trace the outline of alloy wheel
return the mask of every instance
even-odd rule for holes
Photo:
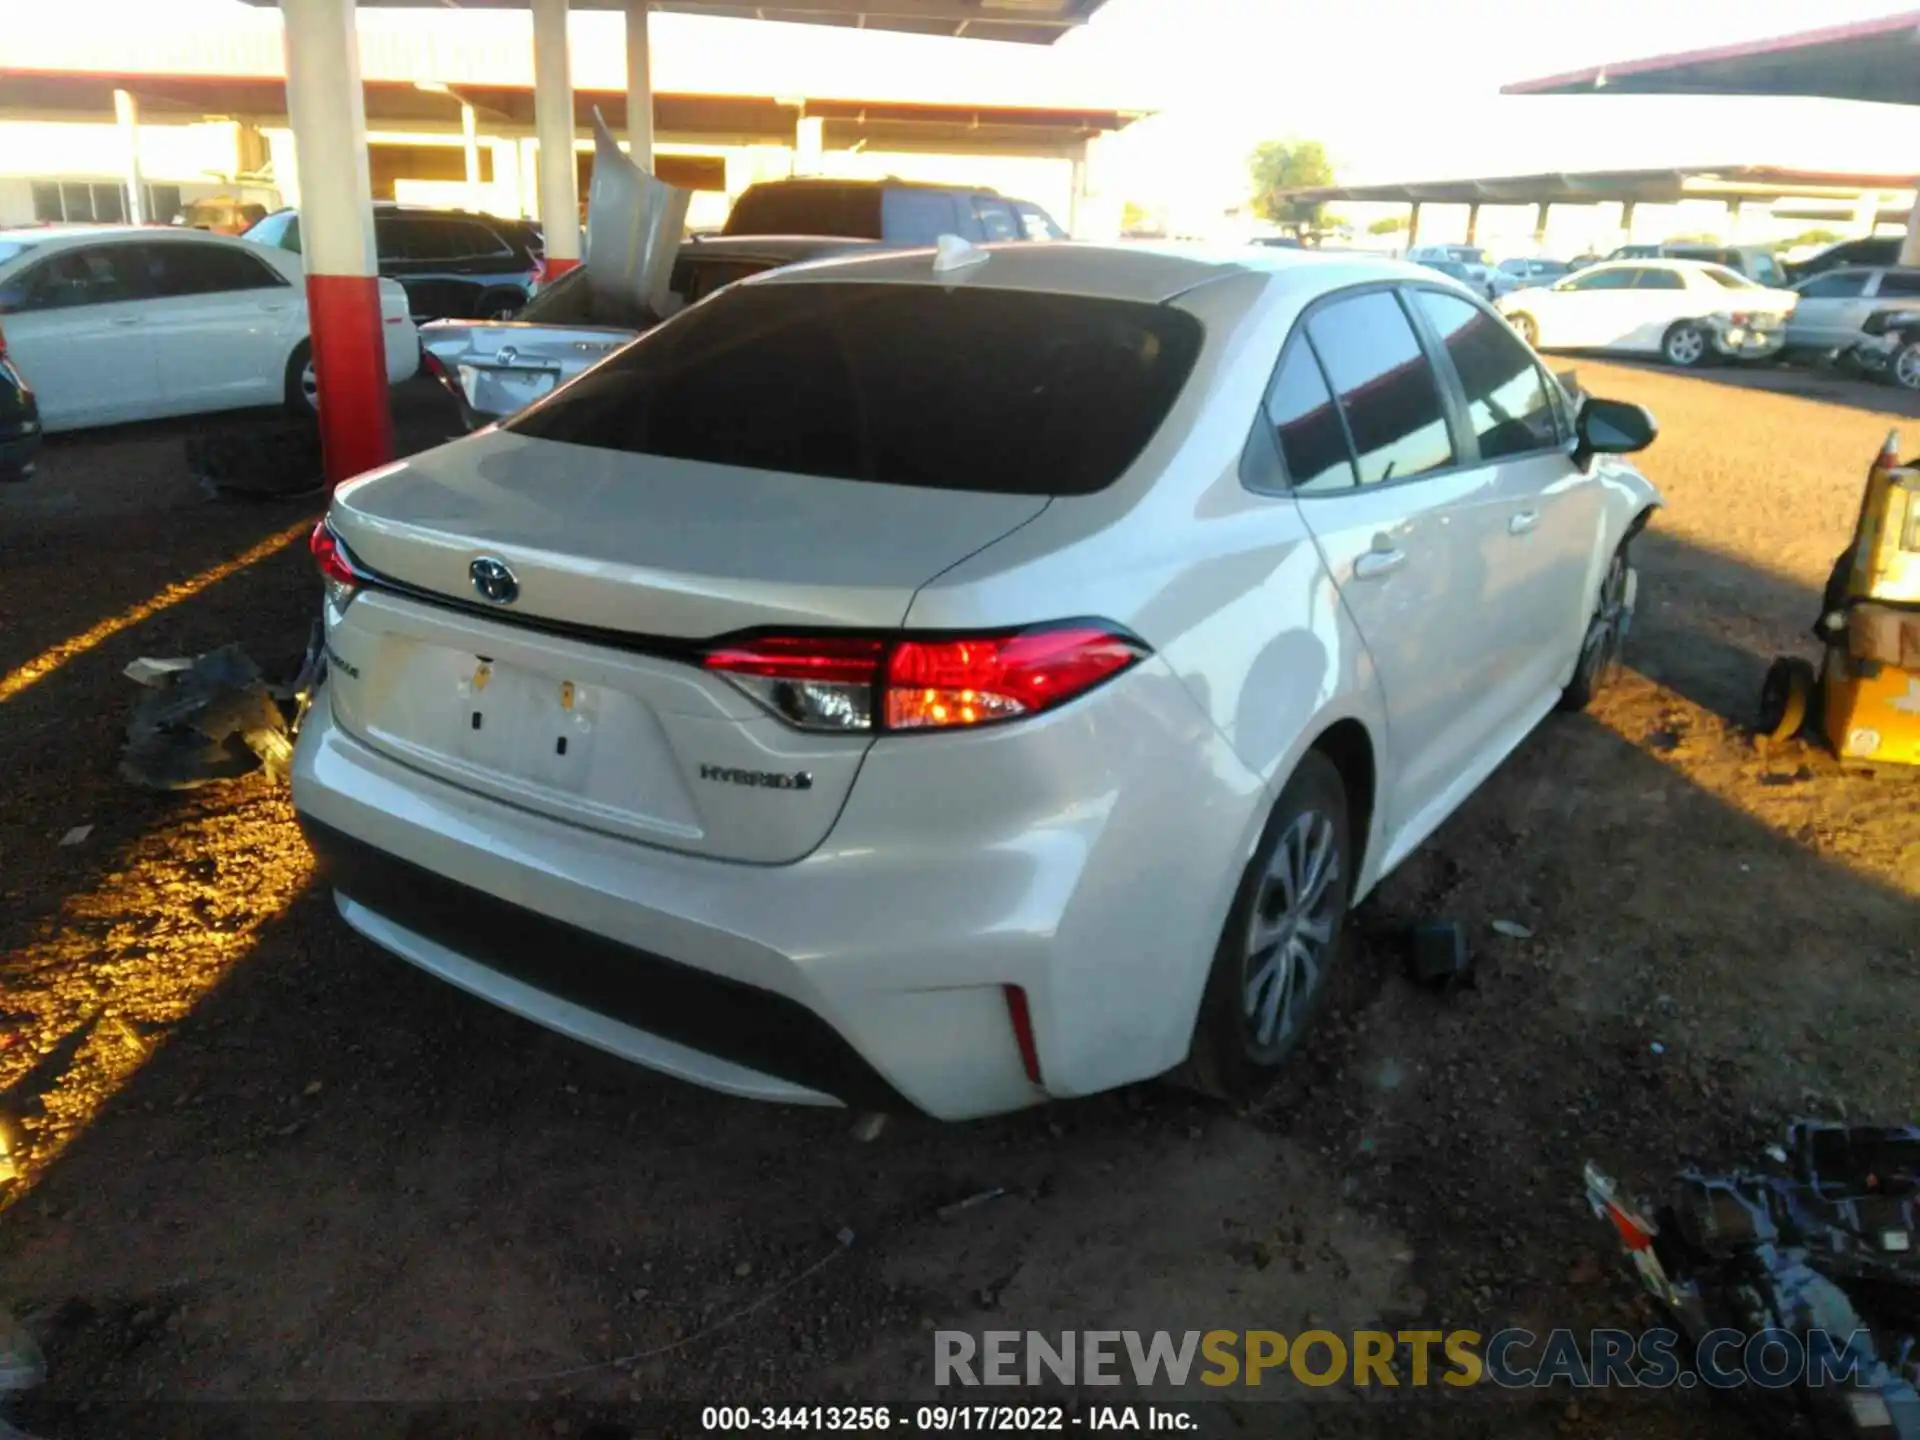
[[[1699,362],[1704,355],[1707,347],[1706,335],[1697,327],[1689,325],[1677,329],[1668,336],[1665,349],[1668,360],[1678,366],[1691,366]]]
[[[1293,818],[1271,853],[1250,913],[1242,965],[1242,1013],[1250,1040],[1259,1051],[1271,1050],[1289,1041],[1328,968],[1339,916],[1342,858],[1337,829],[1329,817],[1309,808]]]
[[[1896,356],[1891,369],[1894,380],[1900,387],[1912,390],[1920,390],[1920,345],[1909,344],[1901,349]]]
[[[302,396],[309,410],[318,413],[318,393],[317,372],[313,361],[310,357],[305,363],[300,374],[300,388]]]

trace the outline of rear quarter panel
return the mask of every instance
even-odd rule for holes
[[[1125,624],[1155,649],[1152,665],[1177,681],[1204,720],[1210,754],[1152,814],[1114,815],[1098,841],[1117,872],[1131,873],[1142,855],[1158,855],[1150,882],[1156,894],[1189,896],[1147,922],[1133,906],[1071,912],[1062,925],[1061,964],[1090,967],[1078,995],[1106,994],[1169,1017],[1168,1033],[1189,1034],[1222,925],[1271,807],[1305,750],[1339,719],[1356,719],[1384,753],[1384,711],[1375,671],[1292,498],[1252,493],[1241,481],[1240,461],[1281,346],[1305,300],[1325,287],[1286,283],[1280,275],[1240,274],[1203,286],[1179,300],[1208,326],[1209,343],[1168,420],[1119,483],[1095,496],[1054,499],[1038,519],[924,587],[908,614],[909,627],[979,628],[1091,615]],[[1355,894],[1370,888],[1376,874],[1370,857]],[[1098,853],[1088,863],[1097,872],[1110,863]]]

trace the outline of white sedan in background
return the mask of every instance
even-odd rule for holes
[[[1526,341],[1541,349],[1590,349],[1657,354],[1673,365],[1690,368],[1714,358],[1765,358],[1778,353],[1786,343],[1786,325],[1798,298],[1793,292],[1766,288],[1725,266],[1706,262],[1666,259],[1634,259],[1590,265],[1550,286],[1518,290],[1499,298],[1495,305]]]
[[[189,229],[91,226],[0,230],[0,316],[12,357],[37,393],[44,428],[50,432],[137,420],[283,403],[295,412],[313,413],[316,397],[304,280],[299,257],[232,238]],[[398,282],[379,281],[387,371],[392,383],[411,377],[420,364],[417,333]]]
[[[1250,246],[1212,256],[1123,247],[1019,244],[873,255],[775,270],[726,286],[500,424],[341,485],[312,545],[325,582],[327,672],[295,752],[292,799],[348,925],[448,983],[613,1054],[740,1096],[966,1118],[1105,1089],[1176,1068],[1213,1093],[1252,1090],[1297,1047],[1339,963],[1344,915],[1460,805],[1551,710],[1584,706],[1606,673],[1635,601],[1629,546],[1660,498],[1622,453],[1654,438],[1639,407],[1569,395],[1480,298],[1444,278],[1391,261]]]

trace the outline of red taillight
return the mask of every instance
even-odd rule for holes
[[[7,348],[4,330],[4,327],[0,327],[0,358],[4,358],[7,353]]]
[[[353,565],[344,547],[326,520],[322,519],[315,527],[310,537],[309,547],[330,597],[336,608],[344,607],[362,583],[362,577]]]
[[[1742,327],[1750,326],[1753,322],[1755,316],[1746,312],[1735,312],[1729,315],[1730,322],[1733,326]]]
[[[1138,660],[1144,652],[1136,642],[1097,626],[1063,626],[992,638],[904,642],[889,655],[885,716],[888,729],[919,729],[974,725],[1038,712],[1064,702]]]
[[[891,640],[867,636],[761,636],[707,652],[702,661],[798,728],[827,731],[952,729],[1014,719],[1056,707],[1136,662],[1148,652],[1141,643],[1111,628],[1091,623],[1072,623],[976,637]]]

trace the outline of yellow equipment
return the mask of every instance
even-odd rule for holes
[[[1825,649],[1818,673],[1805,659],[1784,656],[1774,661],[1761,692],[1761,729],[1775,738],[1790,738],[1811,721],[1837,753],[1846,758],[1920,765],[1920,469],[1900,464],[1897,432],[1890,432],[1868,475],[1852,544],[1835,565],[1815,630]]]

